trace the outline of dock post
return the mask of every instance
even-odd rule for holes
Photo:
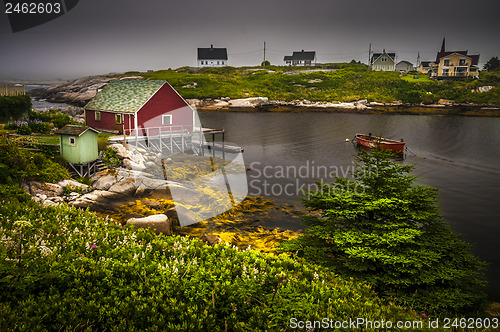
[[[199,137],[200,135],[199,141],[200,139],[200,152],[201,156],[204,156],[204,151],[203,140],[203,136],[202,129],[200,126],[200,133]]]
[[[184,154],[185,146],[184,148],[185,143],[184,134],[184,127],[182,124],[181,129],[181,150]]]
[[[222,156],[224,160],[225,158],[225,134],[223,130],[222,135]]]
[[[170,153],[172,156],[173,152],[173,143],[172,130],[172,126],[169,127],[170,133]]]
[[[162,147],[163,149],[162,143],[161,128],[160,126],[159,131],[159,151],[161,155],[162,153]]]
[[[215,157],[215,133],[212,133],[212,155],[214,159]]]

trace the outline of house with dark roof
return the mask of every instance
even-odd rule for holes
[[[370,62],[371,69],[375,71],[393,71],[395,70],[396,60],[396,53],[387,53],[384,48],[383,53],[373,53]]]
[[[443,38],[441,49],[437,54],[435,64],[432,69],[430,76],[439,79],[463,79],[467,77],[475,76],[479,75],[478,60],[479,62],[479,54],[468,54],[468,51],[445,51],[445,38]]]
[[[414,67],[412,63],[408,61],[404,60],[398,62],[395,67],[395,70],[402,73],[406,73],[409,71],[414,70]]]
[[[306,51],[302,50],[300,51],[294,51],[292,55],[290,56],[284,56],[284,59],[285,65],[290,66],[312,66],[316,64],[316,52],[314,51]]]
[[[198,67],[220,67],[228,65],[228,61],[227,48],[214,48],[212,44],[210,48],[197,48],[197,55]]]
[[[132,134],[146,128],[161,128],[166,127],[192,131],[195,123],[196,113],[169,83],[165,81],[149,80],[116,80],[111,82],[106,86],[84,107],[86,124],[92,128],[119,133]]]

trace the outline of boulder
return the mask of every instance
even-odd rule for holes
[[[246,108],[254,108],[268,103],[269,102],[268,98],[264,97],[255,97],[251,98],[235,99],[228,102],[229,106],[239,108],[237,107]]]
[[[221,242],[221,240],[219,236],[217,235],[205,233],[200,238],[202,241],[211,246],[213,246]]]
[[[201,100],[197,99],[187,99],[186,102],[190,105],[196,107],[201,105]]]
[[[96,180],[93,184],[93,188],[97,190],[107,190],[117,182],[119,181],[119,177],[115,175],[104,175]]]
[[[490,91],[494,86],[481,86],[476,89],[473,89],[472,92],[474,92],[481,93]]]
[[[111,144],[109,147],[113,149],[117,154],[117,156],[121,159],[130,158],[131,156],[131,154],[129,150],[122,144],[115,143],[117,144]]]
[[[100,190],[95,190],[91,192],[81,196],[77,199],[73,201],[68,203],[68,205],[83,208],[85,208],[93,204],[102,203],[103,199],[110,198],[111,198],[117,195],[116,193]]]
[[[34,181],[33,181],[29,183],[30,190],[30,194],[36,196],[37,194],[41,194],[45,195],[49,197],[59,196],[63,194],[64,190],[60,185],[51,183],[42,183]]]
[[[158,233],[162,233],[168,235],[172,235],[172,227],[171,222],[165,214],[159,214],[141,218],[132,218],[127,220],[127,225],[134,225],[139,228],[149,228],[153,229]]]
[[[139,171],[143,171],[147,168],[146,167],[143,162],[139,163],[135,162],[130,159],[124,159],[123,162],[124,166],[128,168],[129,169]]]
[[[440,99],[438,102],[439,105],[452,105],[453,101],[451,100],[444,99]]]
[[[123,178],[123,179],[113,184],[107,191],[122,194],[132,194],[136,191],[137,187],[136,180],[133,178]]]
[[[143,186],[148,189],[154,190],[161,189],[166,189],[167,183],[168,182],[163,179],[159,179],[143,178],[136,178],[136,182],[139,186]]]
[[[89,190],[89,186],[85,184],[78,182],[74,180],[68,179],[70,180],[63,180],[57,183],[59,186],[64,187],[62,188],[68,187],[72,190],[80,190],[83,192],[88,192]]]

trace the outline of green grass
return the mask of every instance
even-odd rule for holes
[[[430,82],[433,80],[430,80],[427,74],[421,74],[415,75],[409,74],[407,75],[401,76],[401,79],[406,80],[406,81],[415,83],[420,82]]]
[[[0,236],[5,244],[0,246],[0,331],[108,330],[119,331],[271,331],[290,330],[290,320],[294,317],[300,321],[326,318],[342,321],[359,316],[371,321],[392,320],[424,321],[421,313],[379,299],[369,286],[350,279],[344,279],[324,269],[284,255],[277,256],[252,250],[241,251],[227,244],[210,247],[198,240],[185,237],[156,235],[150,230],[121,226],[108,219],[102,219],[90,212],[64,206],[44,207],[35,203],[18,189],[0,185]]]
[[[266,97],[272,100],[290,101],[307,99],[311,101],[348,102],[364,99],[369,101],[386,102],[402,101],[404,103],[434,103],[441,99],[450,99],[460,103],[471,103],[500,106],[500,94],[497,88],[485,93],[473,93],[471,90],[483,85],[499,86],[500,79],[497,74],[481,73],[481,80],[449,82],[430,80],[424,75],[419,75],[419,79],[413,79],[413,74],[401,77],[395,72],[371,72],[366,66],[347,64],[331,64],[324,67],[338,69],[331,71],[300,72],[306,69],[321,69],[319,68],[304,68],[277,66],[261,67],[244,67],[202,68],[195,70],[185,67],[174,70],[163,70],[150,73],[131,72],[126,75],[142,75],[145,79],[166,80],[186,99],[194,98],[202,99],[227,97],[231,98]],[[195,88],[191,87],[194,83],[198,84]]]

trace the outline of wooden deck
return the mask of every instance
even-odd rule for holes
[[[167,155],[179,152],[186,153],[192,153],[198,155],[210,155],[216,157],[218,151],[224,159],[226,153],[238,153],[243,152],[243,148],[225,144],[224,129],[199,128],[195,128],[191,126],[174,126],[172,127],[150,128],[143,128],[136,131],[131,131],[127,134],[113,136],[108,139],[109,142],[116,143],[125,141],[129,144],[143,149],[149,152],[159,153]],[[221,139],[217,141],[216,139],[217,135],[221,135]],[[212,139],[207,141],[208,136]]]

